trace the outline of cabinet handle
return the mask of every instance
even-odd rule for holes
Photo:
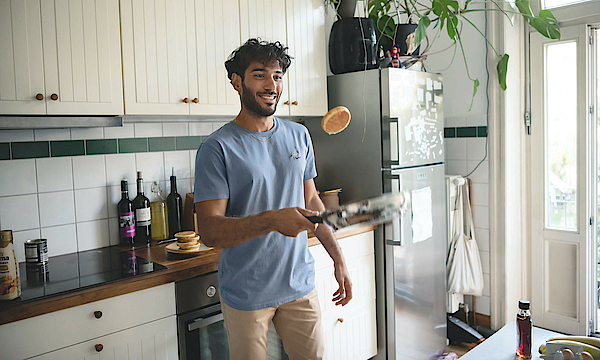
[[[282,104],[286,105],[290,105],[290,102],[288,101],[286,101]]]
[[[43,94],[39,93],[36,95],[36,99],[40,101],[42,101],[44,98]]]
[[[97,352],[101,352],[103,349],[103,345],[101,344],[97,344],[95,345],[95,349]]]
[[[340,323],[343,323],[344,321],[344,319],[343,318],[339,318],[336,320]]]
[[[102,311],[94,311],[94,315],[96,319],[100,319],[101,318],[103,314]]]
[[[187,97],[183,99],[182,102],[187,104],[189,101],[189,100]]]
[[[298,103],[299,102],[296,101],[292,102],[292,105],[298,105]]]
[[[54,93],[49,97],[54,101],[58,100],[58,95],[55,93]]]
[[[199,101],[199,99],[198,98],[194,98],[192,101],[192,102],[197,104]]]

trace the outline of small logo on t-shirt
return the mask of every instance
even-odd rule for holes
[[[294,158],[295,159],[299,159],[300,157],[300,153],[298,149],[299,148],[295,148],[294,152],[292,153],[290,157]]]

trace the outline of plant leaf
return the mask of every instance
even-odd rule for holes
[[[447,25],[447,29],[448,35],[456,44],[457,38],[457,33],[458,19],[454,14],[450,12],[448,18]]]
[[[547,10],[541,10],[538,15],[531,19],[530,24],[533,27],[541,34],[546,37],[552,39],[560,39],[561,37],[560,29],[557,21],[551,11]]]
[[[528,0],[515,0],[515,4],[522,15],[526,17],[527,21],[528,20],[533,17],[533,14]]]
[[[458,19],[456,14],[459,10],[459,5],[458,1],[450,0],[433,0],[432,5],[432,9],[435,15],[439,16],[440,26],[440,30],[443,29],[445,23],[448,19],[451,23],[447,23],[447,31],[450,38],[456,43],[456,27],[458,23]]]
[[[505,91],[507,87],[506,83],[507,71],[507,67],[509,58],[509,54],[504,54],[499,61],[497,65],[497,70],[499,83],[502,89]]]
[[[473,80],[473,85],[474,85],[472,97],[470,107],[468,111],[471,111],[474,100],[474,98],[477,92],[478,88],[478,87],[480,84],[479,80],[478,79],[474,79],[476,80]]]
[[[415,32],[414,43],[413,43],[415,47],[420,45],[420,43],[424,40],[426,35],[426,31],[431,22],[428,16],[422,16],[419,21],[417,28]]]

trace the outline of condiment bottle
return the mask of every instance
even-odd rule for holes
[[[168,231],[168,217],[167,206],[166,202],[162,196],[160,192],[160,187],[157,181],[153,182],[151,190],[152,194],[152,201],[150,205],[151,213],[151,224],[152,228],[151,233],[152,240],[158,241],[167,239],[168,235],[169,235]]]
[[[10,230],[2,230],[0,233],[0,300],[11,300],[21,296],[21,288],[18,263],[14,250],[12,231]]]
[[[530,311],[530,302],[522,299],[519,303],[519,311],[517,315],[516,323],[517,329],[517,354],[519,358],[527,359],[531,359],[532,333],[532,321]]]

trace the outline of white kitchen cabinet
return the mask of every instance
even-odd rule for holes
[[[312,246],[310,250],[315,260],[315,276],[316,286],[322,313],[322,324],[325,337],[325,359],[353,359],[358,360],[370,358],[377,354],[375,273],[374,260],[374,235],[372,231],[355,235],[339,240],[353,285],[353,298],[345,307],[337,306],[331,301],[333,293],[337,290],[338,286],[334,276],[333,262],[322,245]]]
[[[123,44],[123,66],[125,101],[125,113],[130,114],[157,114],[180,115],[199,114],[222,115],[236,115],[239,111],[239,98],[229,83],[224,65],[228,55],[240,45],[238,0],[121,0],[121,17]]]
[[[106,360],[130,360],[147,359],[178,360],[178,354],[176,316],[169,317],[105,336],[94,339],[32,358],[32,360],[85,360],[89,359]]]
[[[66,309],[6,324],[0,326],[0,337],[3,343],[15,345],[2,348],[2,359],[9,360],[21,360],[81,343],[86,343],[94,339],[121,332],[126,329],[141,329],[140,325],[154,322],[158,320],[175,317],[175,294],[174,283],[167,284],[113,297]],[[168,336],[168,348],[173,346],[177,347],[176,330],[175,337]],[[74,348],[78,351],[89,351],[88,347],[84,349]],[[60,359],[69,359],[77,357],[67,356]],[[133,339],[130,335],[127,339]]]
[[[249,38],[258,37],[267,41],[279,41],[290,48],[288,52],[293,58],[291,66],[288,70],[284,79],[284,91],[280,98],[276,116],[323,116],[327,111],[326,48],[325,44],[324,15],[323,1],[319,0],[263,0],[240,0],[240,20],[242,43]]]
[[[59,115],[114,115],[123,114],[123,90],[121,78],[121,50],[118,0],[0,0],[0,44],[3,50],[0,55],[0,114]]]

